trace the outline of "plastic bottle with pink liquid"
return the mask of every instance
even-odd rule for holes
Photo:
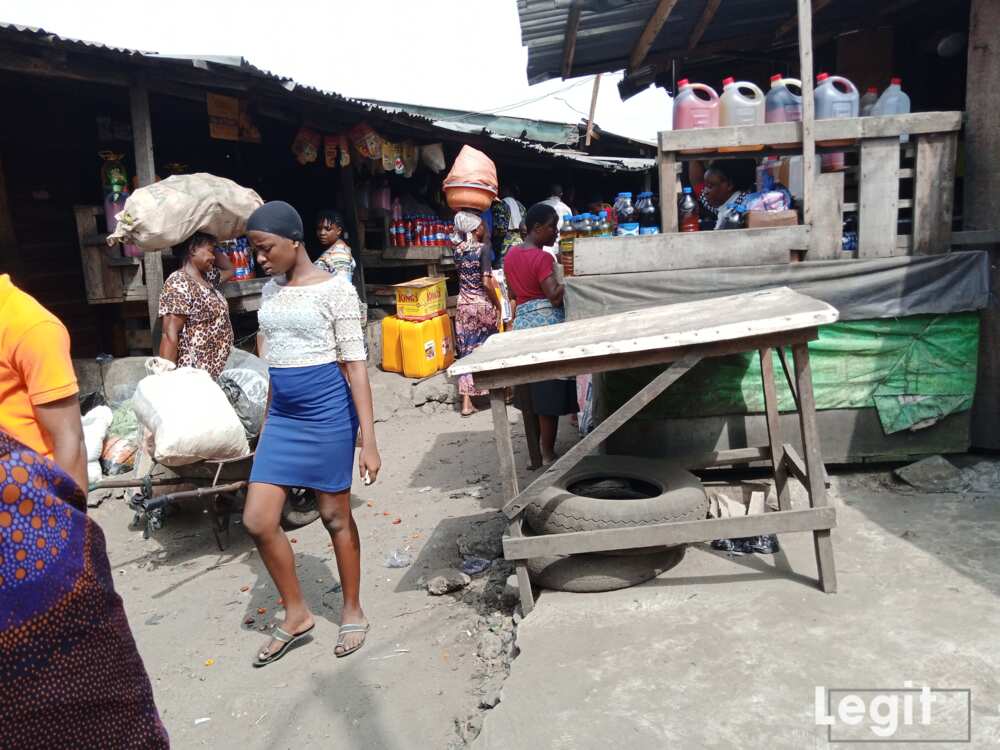
[[[699,83],[690,83],[687,79],[678,80],[678,91],[673,103],[673,129],[712,128],[719,126],[720,104],[719,96],[711,86]]]

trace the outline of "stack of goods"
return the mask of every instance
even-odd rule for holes
[[[233,281],[239,282],[255,277],[255,266],[252,252],[246,237],[240,237],[234,240],[220,242],[216,249],[225,254],[232,264],[234,272]]]
[[[453,231],[453,222],[428,215],[420,216],[407,216],[401,219],[394,220],[390,226],[390,242],[393,247],[448,247],[452,244],[450,238]]]
[[[450,366],[454,359],[454,339],[450,318],[447,313],[447,292],[444,277],[425,277],[401,284],[395,285],[397,306],[397,314],[382,320],[383,352],[382,367],[385,371],[402,373],[405,377],[416,378],[427,377]]]

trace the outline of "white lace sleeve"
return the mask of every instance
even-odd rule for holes
[[[333,318],[337,352],[338,362],[364,361],[366,357],[359,299],[356,290],[348,280],[338,278],[332,285],[329,299]]]

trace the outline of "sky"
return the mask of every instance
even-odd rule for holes
[[[56,34],[122,47],[172,54],[232,55],[244,57],[258,67],[303,83],[349,96],[569,122],[586,119],[592,93],[593,77],[528,85],[526,77],[527,50],[521,46],[516,0],[287,0],[265,2],[261,0],[134,0],[118,3],[83,0],[0,0],[0,21],[39,27]],[[604,130],[649,141],[670,124],[670,99],[664,90],[652,88],[622,103],[616,89],[621,73],[602,77],[595,121]]]

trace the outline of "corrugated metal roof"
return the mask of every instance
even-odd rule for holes
[[[627,68],[631,51],[657,4],[657,0],[581,0],[581,11],[570,77]],[[779,40],[774,34],[783,23],[795,17],[796,0],[724,0],[693,52],[701,54],[715,48],[721,52],[730,39],[734,49],[750,49],[762,52],[798,43],[794,27]],[[561,76],[564,48],[573,0],[517,0],[523,44],[528,48],[528,80],[533,83]],[[814,19],[814,36],[832,31],[843,32],[863,22],[887,21],[941,6],[933,0],[917,0],[884,4],[867,0],[839,0],[824,6]],[[688,57],[688,42],[705,9],[708,0],[678,0],[648,53],[650,60]]]
[[[403,107],[382,107],[369,101],[349,98],[337,93],[298,83],[292,79],[257,67],[244,58],[239,56],[187,55],[174,55],[109,46],[101,43],[58,36],[39,28],[0,22],[0,33],[14,39],[22,38],[62,48],[76,49],[92,54],[101,54],[115,58],[132,60],[159,61],[169,65],[186,64],[207,72],[227,71],[276,83],[287,92],[305,93],[319,100],[331,101],[357,109],[360,115],[369,113],[402,126],[418,126],[423,136],[433,138],[433,129],[456,131],[455,127],[450,128],[418,113],[408,111]],[[631,171],[648,168],[639,164],[650,160],[611,157],[591,157],[581,158],[579,154],[564,152],[521,137],[512,137],[477,126],[463,131],[508,144],[526,153],[614,171]],[[571,129],[576,133],[577,125],[566,125]]]

